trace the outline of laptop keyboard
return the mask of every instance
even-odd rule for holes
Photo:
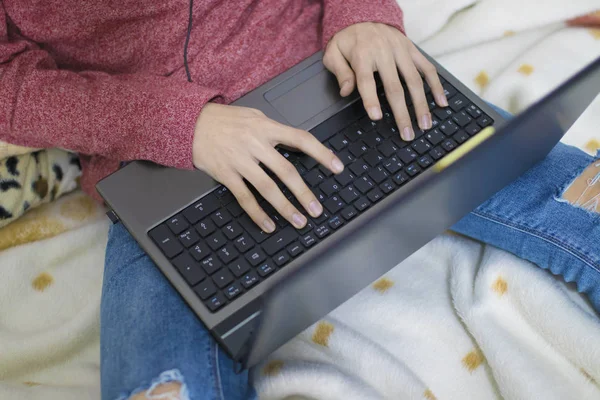
[[[265,280],[318,243],[339,230],[363,212],[417,176],[494,121],[447,82],[441,79],[450,105],[446,108],[440,108],[435,104],[429,87],[424,85],[433,121],[433,128],[424,132],[418,128],[410,99],[408,104],[416,136],[414,141],[406,142],[401,139],[382,89],[378,92],[384,112],[383,121],[371,122],[359,101],[341,118],[335,116],[318,127],[319,133],[313,132],[323,143],[334,151],[346,166],[344,172],[336,176],[306,155],[280,151],[297,169],[324,207],[324,213],[318,218],[308,217],[308,225],[298,231],[254,190],[257,200],[278,226],[275,232],[268,234],[260,230],[238,204],[229,190],[221,185],[212,192],[151,230],[149,235],[211,312],[215,312]],[[282,183],[269,172],[286,196],[300,211],[304,209]]]

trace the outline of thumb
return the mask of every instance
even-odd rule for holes
[[[345,58],[338,48],[334,45],[328,47],[323,58],[323,63],[327,69],[335,75],[338,81],[340,88],[340,96],[345,97],[352,93],[355,87],[355,75]]]

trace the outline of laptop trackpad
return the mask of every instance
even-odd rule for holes
[[[264,94],[265,98],[291,126],[297,127],[338,102],[344,100],[339,94],[339,89],[336,77],[326,69],[320,60],[287,80],[276,86]]]

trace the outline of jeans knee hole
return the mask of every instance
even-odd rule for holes
[[[557,200],[596,214],[600,214],[600,160],[595,160],[580,174],[572,180],[562,192],[561,196]]]

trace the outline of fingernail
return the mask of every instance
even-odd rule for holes
[[[292,217],[292,221],[295,227],[296,226],[298,228],[302,228],[306,223],[306,218],[302,215],[298,213],[294,213]]]
[[[402,138],[406,141],[410,141],[414,139],[414,131],[409,127],[405,127],[403,131]]]
[[[436,99],[438,104],[444,107],[446,107],[448,106],[448,102],[445,95],[437,95]]]
[[[430,129],[432,126],[432,120],[430,115],[428,114],[426,114],[421,117],[421,128],[424,129]]]
[[[274,231],[275,230],[275,226],[274,222],[269,219],[266,219],[263,223],[263,230],[268,233],[270,233]]]
[[[370,107],[368,111],[369,114],[371,119],[374,120],[378,120],[382,118],[382,112],[380,108],[378,107]]]
[[[335,157],[331,164],[332,166],[332,168],[335,173],[339,173],[343,171],[344,167],[343,163],[338,159],[336,158]]]
[[[312,201],[309,205],[309,210],[312,216],[314,217],[318,217],[322,212],[322,208],[321,204],[316,201]]]
[[[350,85],[350,81],[344,81],[341,85],[340,90],[340,94],[344,93],[346,88]]]

